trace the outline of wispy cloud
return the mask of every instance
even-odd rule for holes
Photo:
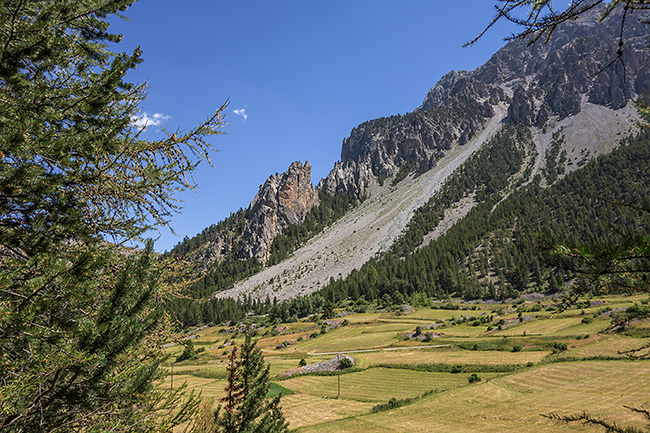
[[[161,113],[157,113],[151,114],[145,112],[138,116],[131,116],[131,124],[136,127],[140,129],[146,129],[153,126],[157,126],[160,127],[162,123],[171,118],[171,116],[165,115]]]
[[[234,113],[244,118],[245,121],[248,117],[248,115],[245,111],[245,108],[241,108],[243,109],[239,109],[233,110]]]

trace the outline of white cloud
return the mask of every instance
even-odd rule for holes
[[[162,123],[171,118],[172,117],[159,113],[155,113],[151,115],[145,111],[144,113],[138,116],[131,116],[131,124],[136,127],[140,129],[146,129],[152,126],[161,126]]]
[[[245,121],[248,117],[248,116],[245,111],[245,108],[240,109],[234,110],[233,111],[234,113],[244,118]]]

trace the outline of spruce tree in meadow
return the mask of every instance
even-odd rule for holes
[[[280,408],[280,395],[270,399],[266,397],[269,391],[269,366],[264,364],[264,360],[261,350],[256,347],[256,343],[248,333],[239,351],[236,347],[230,352],[227,370],[228,374],[226,389],[226,395],[222,400],[222,404],[216,412],[216,432],[233,433],[253,432],[260,433],[279,433],[288,431],[288,425]]]

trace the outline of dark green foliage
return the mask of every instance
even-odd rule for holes
[[[612,313],[611,317],[612,321],[612,326],[616,328],[626,328],[633,320],[637,320],[646,319],[650,317],[650,306],[636,304],[627,308],[625,311]]]
[[[545,158],[545,165],[543,168],[543,173],[546,181],[549,185],[555,182],[558,178],[558,176],[563,175],[565,170],[565,163],[567,158],[566,151],[560,149],[565,140],[564,137],[559,134],[561,133],[555,133],[552,138],[551,144],[546,153]]]
[[[184,350],[183,351],[175,360],[175,362],[181,362],[185,360],[190,360],[195,358],[197,354],[197,352],[192,341],[188,340],[185,344]]]
[[[461,364],[456,364],[451,366],[450,373],[454,374],[461,373],[463,370],[463,365]]]
[[[407,162],[400,166],[398,172],[395,176],[392,181],[392,186],[396,186],[398,183],[404,179],[412,172],[416,169],[417,165],[416,161],[413,159],[409,159]]]
[[[514,345],[511,351],[512,352],[521,352],[522,350],[522,346],[518,344],[516,345]]]
[[[334,317],[334,305],[330,302],[325,302],[322,312],[322,317],[325,319],[330,319]]]
[[[616,220],[610,223],[609,228],[616,236],[600,242],[591,242],[578,245],[574,242],[558,243],[549,247],[550,256],[556,266],[570,271],[580,277],[567,302],[570,305],[581,295],[595,287],[603,287],[621,293],[646,292],[650,291],[650,237],[646,234],[650,223],[650,207],[647,203],[647,198],[643,198],[640,204],[599,199],[604,203],[631,217],[637,215],[636,226],[627,221]]]
[[[267,398],[270,392],[269,367],[264,365],[264,361],[261,350],[257,346],[248,333],[239,351],[234,347],[229,355],[228,376],[226,390],[226,395],[222,400],[222,404],[215,413],[217,430],[230,433],[243,432],[256,432],[265,433],[288,432],[288,425],[279,407],[281,391],[271,399]]]
[[[325,301],[322,296],[316,294],[308,296],[300,297],[285,301],[274,305],[270,308],[269,315],[269,320],[272,322],[287,322],[290,317],[303,318],[315,314],[321,313],[325,305]]]
[[[376,412],[388,410],[396,408],[403,406],[405,401],[407,400],[397,400],[396,398],[392,398],[386,403],[380,403],[374,406],[372,409],[373,412]]]
[[[391,398],[387,403],[380,403],[372,407],[372,412],[374,413],[393,409],[414,403],[420,399],[433,394],[438,391],[434,390],[429,390],[418,397],[414,397],[410,398],[402,399]]]
[[[472,373],[468,378],[468,383],[473,383],[482,381],[481,380],[481,379],[476,373]]]
[[[247,298],[240,300],[211,298],[194,298],[193,294],[208,296],[214,286],[210,289],[204,289],[205,282],[214,281],[210,272],[205,278],[193,283],[183,291],[185,297],[169,298],[165,304],[167,309],[178,322],[184,327],[197,326],[209,323],[223,323],[231,320],[238,321],[244,318],[247,311],[270,308],[270,303],[261,303]],[[222,269],[242,269],[242,272],[233,270],[234,278],[225,271],[219,281],[225,281],[224,289],[228,288],[234,284],[235,279],[243,275],[250,275],[254,273],[253,269],[259,269],[257,262],[249,267],[250,261],[232,261],[226,260],[216,266],[214,271],[215,275]]]
[[[307,365],[306,361],[303,357],[299,362],[298,364],[300,367],[305,366]]]
[[[556,353],[568,350],[568,346],[566,343],[562,342],[555,342],[552,347],[553,353]]]
[[[172,291],[167,283],[178,267],[158,260],[150,242],[141,239],[149,229],[168,224],[169,216],[178,209],[171,194],[192,186],[188,182],[197,164],[208,155],[212,147],[204,140],[222,125],[220,109],[204,123],[189,132],[180,131],[159,141],[147,141],[133,124],[146,88],[123,80],[141,61],[139,48],[130,54],[115,52],[121,36],[109,33],[109,20],[132,5],[133,0],[25,1],[0,0],[0,234],[0,430],[15,432],[85,432],[116,431],[131,426],[133,431],[168,431],[185,420],[192,402],[181,402],[177,393],[161,393],[151,384],[161,376],[158,367],[164,356],[159,346],[166,333],[161,306]],[[143,241],[141,250],[127,249],[124,243]]]
[[[345,369],[352,368],[354,365],[353,361],[346,357],[344,357],[340,359],[338,367],[339,370],[343,370]]]
[[[218,223],[205,228],[202,232],[191,238],[186,237],[169,251],[164,254],[175,257],[183,257],[194,251],[207,242],[216,240],[220,236],[224,236],[224,244],[231,245],[229,252],[236,257],[241,247],[241,236],[243,235],[246,223],[245,212],[242,208],[235,213],[231,213],[229,217]]]

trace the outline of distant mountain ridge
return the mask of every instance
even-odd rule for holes
[[[615,61],[618,47],[617,11],[603,22],[596,22],[600,12],[594,10],[580,19],[561,26],[547,44],[528,45],[521,41],[510,42],[474,71],[453,71],[445,75],[426,95],[421,106],[408,114],[372,120],[357,126],[343,142],[340,160],[326,177],[313,188],[309,163],[294,162],[287,172],[270,176],[246,210],[233,214],[231,222],[220,223],[224,229],[207,228],[200,241],[185,240],[171,252],[194,263],[199,273],[208,273],[215,264],[225,259],[249,261],[263,267],[271,255],[274,239],[292,225],[301,224],[309,212],[320,205],[319,194],[347,194],[367,201],[329,231],[341,231],[348,240],[365,233],[362,243],[343,247],[338,236],[335,244],[323,244],[320,251],[274,270],[268,268],[251,280],[237,285],[234,291],[224,292],[218,296],[237,297],[243,296],[288,298],[317,291],[331,279],[344,277],[369,257],[389,248],[407,226],[416,209],[438,192],[453,169],[487,142],[501,125],[510,124],[532,128],[532,146],[526,153],[528,172],[518,172],[519,184],[529,183],[534,175],[545,173],[553,154],[553,168],[561,175],[582,165],[586,159],[610,149],[637,123],[630,99],[650,94],[650,66],[647,45],[647,25],[629,20],[625,29],[624,62]],[[339,256],[333,251],[350,250],[350,256]],[[323,264],[329,247],[331,263]],[[551,137],[566,137],[562,145]],[[354,266],[334,265],[346,260]],[[470,200],[465,211],[469,210],[475,203]],[[392,186],[384,185],[384,180],[391,180]],[[324,233],[319,239],[330,239]]]
[[[617,59],[619,18],[622,10],[618,9],[603,22],[597,22],[601,11],[593,10],[577,21],[564,24],[546,44],[537,43],[530,46],[524,41],[510,42],[497,52],[483,65],[473,71],[452,71],[441,78],[425,97],[422,105],[409,114],[370,121],[356,127],[343,143],[340,161],[319,186],[331,193],[337,190],[347,190],[361,195],[373,177],[389,177],[397,173],[402,165],[413,163],[416,170],[425,171],[435,166],[436,160],[454,145],[463,145],[477,132],[494,113],[494,107],[505,102],[508,107],[506,122],[512,123],[523,122],[540,128],[551,119],[558,121],[579,113],[586,102],[618,109],[624,107],[631,98],[648,92],[650,88],[650,64],[647,47],[647,25],[637,21],[628,23],[625,29],[626,43],[623,48],[624,63],[612,60]]]

